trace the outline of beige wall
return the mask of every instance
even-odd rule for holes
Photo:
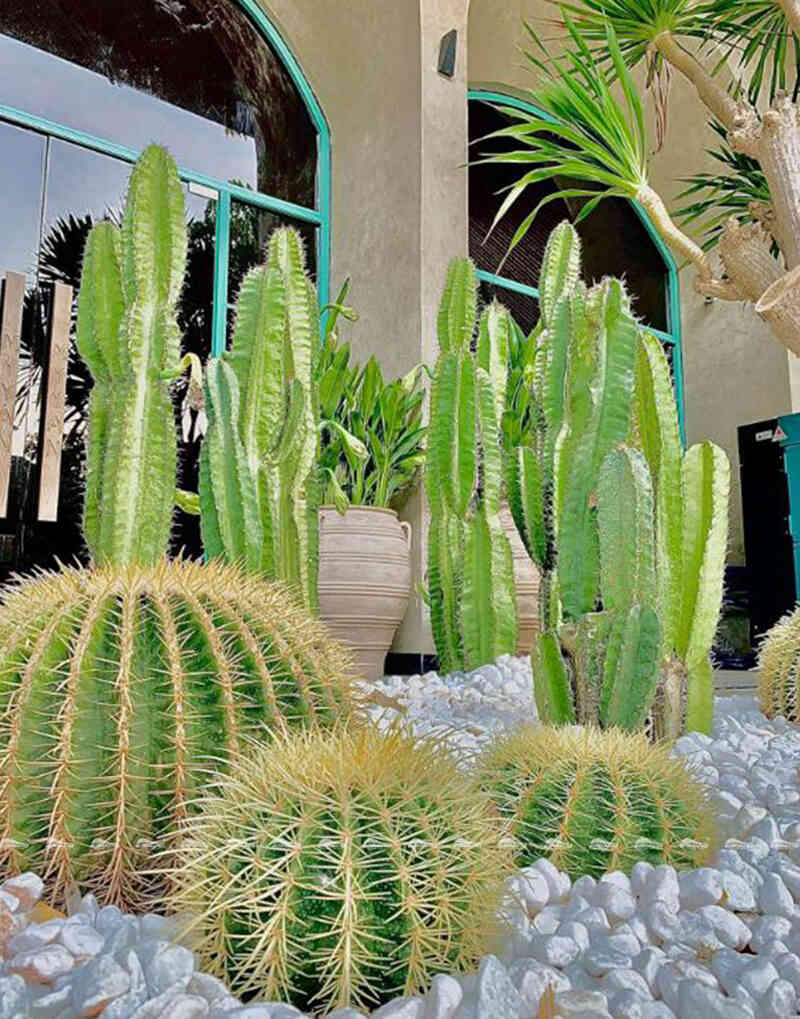
[[[731,459],[734,484],[731,501],[731,534],[729,559],[736,562],[743,561],[740,495],[738,485],[737,426],[791,411],[787,356],[749,307],[716,301],[708,305],[693,292],[691,269],[681,273],[682,314],[687,438],[692,442],[709,437],[726,449]],[[494,0],[471,0],[470,23],[469,83],[504,83],[516,89],[529,89],[535,83],[518,50],[525,40],[521,22],[526,17],[543,36],[556,34],[543,20],[553,12],[546,0],[505,0],[501,6]],[[704,150],[714,145],[714,137],[688,83],[676,75],[671,84],[669,129],[662,151],[652,158],[652,180],[667,200],[673,198],[681,188],[677,178],[712,165]]]
[[[261,0],[262,5],[285,39],[303,69],[328,120],[332,134],[333,220],[332,290],[347,276],[352,276],[351,302],[360,313],[360,322],[348,335],[359,358],[378,352],[388,373],[403,374],[419,359],[420,311],[420,221],[421,100],[419,0],[395,0],[390,5],[366,0]]]

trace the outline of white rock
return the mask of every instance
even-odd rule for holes
[[[740,986],[747,990],[754,998],[758,999],[764,995],[774,981],[780,978],[775,966],[769,960],[756,957],[746,963],[742,970],[740,978]]]
[[[797,993],[800,994],[800,959],[795,953],[787,953],[777,957],[772,960],[781,978],[789,981],[792,985]]]
[[[667,905],[672,912],[677,912],[680,904],[680,889],[676,869],[670,865],[662,864],[654,868],[647,881],[644,892],[644,900],[649,903],[659,902]]]
[[[635,971],[639,973],[645,980],[653,993],[656,988],[656,978],[659,970],[666,960],[664,952],[658,947],[647,947],[632,959],[631,963]]]
[[[748,911],[756,909],[756,896],[752,887],[742,876],[728,869],[723,869],[721,873],[723,888],[726,899],[726,904],[730,909],[740,911]]]
[[[472,1008],[465,1008],[465,1002],[460,1009],[458,1015],[464,1019],[504,1019],[518,1015],[522,1006],[521,998],[505,969],[496,957],[489,955],[481,963],[477,976],[474,1000],[471,1004]]]
[[[627,968],[611,969],[601,980],[603,991],[609,995],[612,991],[625,990],[634,992],[637,996],[647,1000],[652,998],[652,993],[644,977],[634,970]]]
[[[669,942],[673,938],[677,922],[677,910],[673,909],[671,904],[662,900],[657,900],[648,905],[642,915],[651,939],[656,945]]]
[[[569,1019],[607,1019],[610,1015],[607,1006],[607,998],[601,991],[569,990],[556,994],[556,1015]]]
[[[29,910],[40,900],[44,889],[44,883],[38,876],[29,872],[7,879],[2,885],[3,890],[14,896],[18,901],[22,910]]]
[[[766,874],[766,876],[758,897],[759,908],[765,913],[790,918],[794,917],[797,909],[791,894],[779,875],[774,873]]]
[[[796,1014],[797,994],[792,983],[784,979],[778,979],[770,987],[760,1002],[761,1019],[783,1019]]]
[[[783,940],[791,933],[791,923],[787,918],[780,916],[763,916],[755,919],[750,924],[751,930],[750,947],[756,952],[761,952],[764,946],[771,941]]]
[[[580,954],[580,949],[573,939],[555,934],[548,935],[534,935],[528,940],[530,955],[538,961],[547,965],[562,968],[568,965]]]
[[[184,991],[194,971],[194,956],[190,951],[182,946],[155,942],[151,950],[143,953],[141,946],[136,947],[148,986],[154,995],[170,990],[174,992]]]
[[[556,933],[562,921],[563,907],[557,904],[545,907],[535,916],[532,926],[538,933],[547,935]]]
[[[630,956],[617,952],[591,948],[583,954],[582,961],[585,970],[592,976],[601,977],[612,970],[626,968],[630,965]]]
[[[203,997],[209,1004],[213,1004],[217,1001],[230,996],[230,992],[224,983],[217,978],[206,973],[194,972],[186,988],[186,993]]]
[[[451,1019],[462,1000],[463,994],[460,984],[451,976],[444,974],[437,974],[433,979],[430,990],[425,997],[425,1003],[422,1015],[423,1019]]]
[[[575,921],[568,921],[560,924],[556,933],[560,936],[568,938],[575,942],[581,952],[587,951],[591,943],[588,929],[582,923]]]
[[[543,909],[548,903],[550,896],[550,887],[544,875],[537,869],[529,867],[517,875],[516,886],[522,900],[529,911],[535,913]]]
[[[99,953],[104,943],[104,937],[92,927],[87,924],[67,922],[60,925],[59,936],[62,945],[78,960],[82,961]]]
[[[609,1010],[614,1019],[643,1019],[644,1014],[643,1005],[647,1002],[633,991],[622,989],[609,994],[608,1005]]]
[[[7,972],[12,974],[16,973],[30,983],[51,984],[60,976],[70,971],[74,965],[73,957],[62,945],[52,944],[39,949],[20,953],[11,958],[6,965]]]
[[[704,906],[718,903],[722,896],[724,888],[721,872],[712,868],[704,867],[696,870],[683,873],[679,876],[680,898],[681,906],[685,909],[696,909]]]
[[[653,865],[646,861],[639,861],[634,864],[631,873],[631,891],[637,898],[641,898],[645,890],[648,881],[654,869]],[[576,882],[573,888],[575,888],[579,882]]]
[[[738,917],[731,911],[715,905],[710,905],[699,908],[698,913],[709,925],[718,939],[726,947],[742,950],[749,944],[752,936],[751,929]]]
[[[604,910],[609,921],[612,926],[616,923],[627,920],[636,913],[637,905],[631,892],[618,884],[601,881],[595,891],[594,904]]]
[[[78,1015],[90,1016],[96,1015],[116,998],[122,996],[130,989],[131,977],[110,955],[100,955],[90,960],[77,970],[73,978],[71,995],[73,1005]]]
[[[570,989],[570,983],[566,976],[555,968],[546,966],[532,959],[516,961],[508,969],[509,976],[518,991],[522,1001],[523,1009],[534,1016],[538,1010],[540,998],[551,985],[555,992]]]
[[[33,923],[29,924],[9,939],[7,949],[9,954],[14,955],[39,949],[51,943],[57,939],[64,926],[64,920],[52,920],[45,923]]]
[[[549,891],[549,902],[556,902],[569,890],[571,882],[567,875],[561,873],[548,859],[540,858],[532,866],[541,873],[547,883]]]
[[[752,1013],[745,1010],[744,1006],[734,1002],[714,989],[687,979],[681,981],[678,999],[678,1014],[682,1016],[697,1016],[706,1019],[752,1019]]]

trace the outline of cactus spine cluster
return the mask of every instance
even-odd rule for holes
[[[499,518],[503,465],[500,426],[505,403],[508,345],[511,323],[508,311],[495,301],[483,311],[475,338],[477,306],[477,280],[474,265],[466,258],[451,263],[438,319],[439,354],[431,390],[431,407],[425,480],[430,509],[428,540],[428,593],[434,639],[442,671],[477,667],[504,653],[513,653],[516,643],[516,616],[511,549]]]
[[[769,718],[781,715],[793,722],[800,720],[800,606],[780,619],[768,632],[760,648],[758,668],[758,696],[760,709]]]
[[[364,1012],[397,995],[410,995],[427,987],[433,975],[472,964],[481,954],[511,861],[510,849],[498,837],[490,801],[441,749],[417,742],[397,729],[384,734],[368,728],[293,735],[237,762],[216,793],[203,799],[203,809],[189,822],[186,840],[172,874],[171,907],[190,918],[185,932],[208,970],[225,979],[237,995],[257,994],[267,1000],[288,1000],[304,1011],[324,1012],[349,1006]]]
[[[173,160],[163,148],[150,145],[139,159],[132,172],[121,230],[107,221],[94,226],[87,241],[78,309],[77,346],[95,381],[90,404],[84,527],[85,537],[94,562],[120,565],[132,561],[153,565],[162,555],[168,542],[175,499],[177,446],[168,383],[180,370],[180,335],[175,311],[184,280],[187,245],[184,195]]]
[[[316,463],[319,445],[319,400],[313,366],[319,319],[315,291],[306,273],[302,241],[295,229],[280,228],[271,235],[266,263],[249,271],[240,290],[232,347],[217,361],[211,361],[207,367],[205,392],[209,423],[201,455],[199,481],[201,528],[208,557],[244,562],[248,568],[292,586],[310,610],[317,609],[318,536]]]
[[[90,416],[86,535],[95,563],[92,569],[43,574],[8,589],[0,613],[0,868],[33,869],[47,876],[53,901],[63,902],[73,880],[107,902],[143,909],[156,886],[143,872],[154,850],[174,847],[192,802],[246,738],[337,719],[349,707],[348,665],[342,651],[293,599],[286,585],[272,585],[236,565],[166,562],[165,555],[176,490],[174,417],[166,384],[181,368],[174,314],[186,244],[181,189],[175,164],[163,149],[151,147],[134,167],[122,231],[101,223],[90,234],[79,301],[78,345],[95,377]],[[212,425],[236,410],[236,366],[215,366],[211,383],[221,395],[209,408]],[[278,246],[276,256],[287,273],[297,255]],[[231,463],[241,463],[242,437],[238,445],[221,450]],[[308,372],[299,354],[284,370],[302,377]],[[248,380],[247,365],[238,364],[239,377]],[[272,394],[282,409],[283,390]]]
[[[724,453],[708,441],[682,454],[676,409],[666,358],[657,340],[639,328],[621,282],[609,278],[589,289],[581,282],[579,238],[567,221],[553,230],[546,249],[540,284],[541,328],[536,355],[533,387],[537,421],[528,443],[518,448],[508,470],[511,507],[524,544],[542,572],[541,633],[532,658],[540,717],[558,723],[578,721],[634,729],[651,723],[656,736],[673,737],[685,728],[708,729],[711,719],[711,644],[720,609],[727,530],[729,466]]]
[[[544,855],[574,879],[586,874],[593,877],[619,870],[627,873],[639,859],[684,868],[700,867],[714,849],[714,826],[705,788],[692,778],[682,762],[670,756],[667,744],[651,745],[643,734],[578,726],[546,727],[519,730],[494,747],[483,762],[479,782],[493,796],[515,847],[517,867],[527,866]]]

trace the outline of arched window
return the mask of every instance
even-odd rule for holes
[[[40,484],[42,407],[55,283],[69,283],[77,293],[84,240],[93,221],[119,215],[132,162],[151,141],[165,145],[176,159],[185,185],[189,225],[189,261],[179,313],[185,348],[206,357],[223,351],[231,329],[231,306],[246,270],[259,261],[266,237],[277,224],[291,224],[301,232],[323,305],[329,298],[330,137],[322,111],[292,54],[255,0],[76,0],[68,5],[56,0],[5,0],[0,11],[0,275],[13,271],[25,276],[24,314],[14,423],[12,485],[7,513],[0,505],[0,557],[18,569],[78,553],[83,444],[89,377],[70,344],[57,523],[42,523],[31,495]],[[191,476],[200,434],[190,428],[183,436],[182,467]],[[197,527],[179,513],[176,542],[196,551]]]
[[[679,286],[677,268],[671,254],[650,225],[645,213],[635,203],[615,198],[601,202],[577,227],[582,240],[584,274],[589,282],[611,274],[625,280],[636,314],[661,341],[671,364],[682,433],[684,428]],[[525,200],[520,200],[487,238],[502,197],[498,194],[520,176],[512,164],[472,165],[469,172],[469,252],[477,266],[484,297],[496,296],[507,305],[523,328],[529,331],[539,318],[537,286],[545,243],[552,228],[565,218],[575,220],[580,205],[559,199],[544,206],[521,244],[513,251],[497,274],[516,229],[538,200],[556,189],[548,181],[527,189]],[[469,135],[471,144],[506,125],[506,120],[496,108],[497,103],[532,110],[531,105],[508,95],[475,89],[469,93]],[[471,146],[471,160],[502,146],[515,147],[501,138]]]

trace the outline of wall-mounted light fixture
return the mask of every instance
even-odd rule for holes
[[[457,29],[452,29],[441,38],[438,67],[439,73],[448,78],[453,78],[455,74],[456,59],[457,51]]]

